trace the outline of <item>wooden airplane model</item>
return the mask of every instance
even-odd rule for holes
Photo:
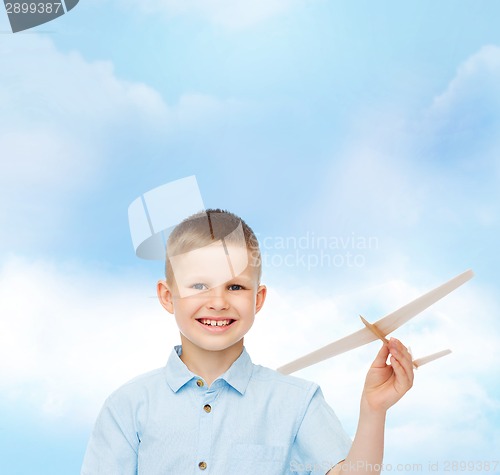
[[[289,374],[373,341],[380,339],[387,343],[386,335],[390,333],[433,304],[472,278],[474,274],[472,270],[468,270],[407,304],[372,324],[360,316],[365,328],[338,340],[280,367],[276,370],[284,374]],[[448,349],[414,360],[413,365],[417,368],[452,352]]]

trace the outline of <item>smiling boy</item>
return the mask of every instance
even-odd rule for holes
[[[208,210],[185,220],[174,229],[167,243],[166,280],[157,282],[157,292],[161,305],[176,318],[182,344],[174,348],[165,367],[140,376],[114,392],[107,400],[97,420],[84,460],[81,475],[121,474],[157,475],[161,474],[268,475],[288,474],[379,473],[382,460],[385,418],[386,412],[413,384],[413,368],[410,354],[399,341],[393,339],[381,349],[368,373],[362,395],[358,428],[352,444],[316,384],[253,364],[244,346],[244,336],[251,329],[255,316],[265,303],[267,289],[261,282],[260,252],[254,233],[240,218],[226,211]],[[385,364],[390,352],[390,364]]]

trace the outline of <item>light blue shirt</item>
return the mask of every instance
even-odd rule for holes
[[[166,366],[138,377],[118,389],[106,401],[99,415],[87,448],[81,475],[240,475],[325,474],[333,466],[346,457],[351,441],[342,428],[335,414],[325,401],[318,385],[295,377],[283,375],[273,370],[253,364],[245,349],[229,369],[208,387],[203,379],[190,371],[180,359],[181,346],[175,346]]]

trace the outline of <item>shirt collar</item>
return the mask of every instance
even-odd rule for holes
[[[242,353],[226,372],[220,376],[217,380],[222,380],[231,386],[241,394],[244,394],[250,380],[253,370],[253,365],[249,355],[244,347]],[[197,379],[200,377],[191,372],[180,358],[182,351],[182,346],[177,344],[173,349],[169,357],[166,367],[166,376],[167,382],[171,389],[176,392],[188,382],[195,378]]]

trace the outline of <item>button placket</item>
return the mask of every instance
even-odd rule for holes
[[[218,387],[208,387],[201,378],[195,380],[198,387],[196,391],[199,406],[198,408],[202,409],[200,414],[198,438],[197,462],[197,466],[200,471],[204,471],[209,470],[210,458],[212,449],[213,429],[213,416],[211,413],[213,409],[213,403],[216,397],[218,391]]]

